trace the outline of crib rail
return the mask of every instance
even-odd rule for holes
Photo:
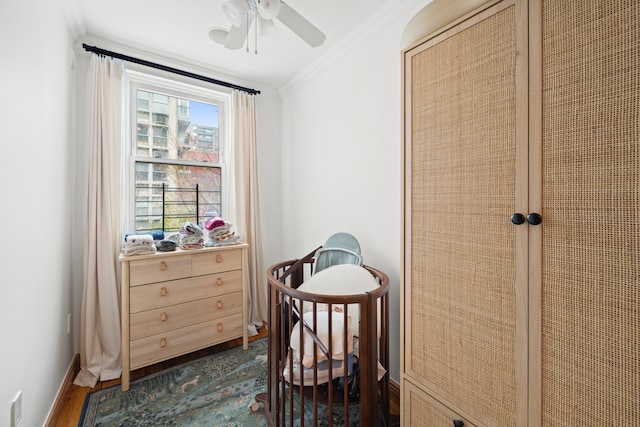
[[[297,288],[313,274],[313,257],[315,250],[301,259],[285,261],[272,266],[266,271],[269,288],[268,364],[267,393],[258,399],[264,401],[267,419],[270,426],[335,425],[336,418],[341,426],[359,425],[364,426],[389,425],[389,391],[388,387],[389,351],[389,302],[388,298],[389,282],[388,276],[375,268],[364,266],[377,280],[379,287],[372,292],[350,295],[326,295],[302,291]],[[349,368],[352,359],[347,350],[357,342],[349,342],[353,334],[349,327],[349,312],[358,307],[360,320],[357,333],[359,380],[359,393],[352,393],[347,386],[351,378]],[[343,353],[340,358],[334,356],[335,344],[333,338],[323,341],[318,335],[318,312],[320,308],[329,312],[328,337],[340,336]],[[312,343],[313,367],[305,370],[299,361],[295,360],[290,341],[296,338],[303,349],[306,342]],[[326,359],[327,369],[320,374],[320,359]],[[300,311],[307,303],[312,309],[304,316]],[[334,318],[339,320],[342,315],[342,330],[334,324]],[[379,365],[383,368],[384,373],[379,380]],[[294,325],[300,321],[293,337]]]

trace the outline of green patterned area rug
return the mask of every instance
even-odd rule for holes
[[[240,346],[198,359],[131,382],[130,391],[122,392],[119,385],[91,393],[87,396],[78,427],[137,426],[189,426],[193,427],[216,426],[267,426],[263,408],[253,413],[249,406],[255,402],[256,393],[266,392],[267,374],[267,338],[262,338],[249,343],[249,348],[245,351]]]

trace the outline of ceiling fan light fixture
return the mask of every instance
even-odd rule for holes
[[[210,29],[209,34],[210,39],[217,43],[225,45],[223,44],[225,43],[228,33],[227,29],[222,28],[215,27],[215,28]]]
[[[259,15],[258,18],[258,33],[261,37],[262,36],[273,34],[277,31],[277,28],[274,22],[271,20],[266,19]]]
[[[271,20],[276,18],[280,12],[280,8],[281,4],[280,0],[257,0],[257,9],[260,16],[267,20]]]
[[[227,16],[234,26],[239,27],[242,25],[246,15],[249,10],[249,4],[244,0],[224,0],[221,5],[224,13]]]

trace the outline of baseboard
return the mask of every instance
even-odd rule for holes
[[[400,414],[400,385],[392,379],[389,379],[389,389],[390,409],[390,413],[398,415]]]
[[[80,354],[75,354],[60,389],[46,423],[43,425],[46,427],[52,427],[56,426],[59,419],[68,395],[69,395],[73,381],[80,370]]]

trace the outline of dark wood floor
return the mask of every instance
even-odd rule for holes
[[[57,420],[51,420],[50,426],[61,427],[75,427],[78,425],[83,405],[87,394],[96,391],[116,385],[120,385],[120,379],[110,381],[98,382],[94,388],[76,386],[72,385],[64,401],[60,414]],[[163,362],[147,367],[136,370],[131,373],[131,380],[155,373],[168,368],[174,366],[234,347],[242,344],[242,339],[240,338],[234,340]],[[248,338],[251,341],[268,336],[266,328],[261,328],[257,336]],[[398,402],[392,399],[391,406],[391,414],[398,414]]]

